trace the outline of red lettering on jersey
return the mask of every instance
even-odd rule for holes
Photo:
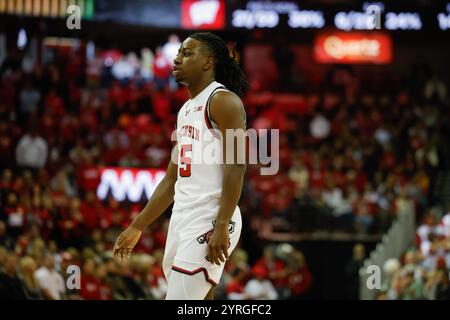
[[[199,141],[200,131],[200,130],[191,125],[183,125],[180,131],[180,136],[183,137],[188,137],[196,140]]]

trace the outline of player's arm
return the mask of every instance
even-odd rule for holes
[[[208,255],[210,260],[218,265],[228,259],[229,235],[228,228],[229,224],[239,200],[241,194],[246,167],[245,160],[245,129],[246,129],[244,108],[242,102],[238,96],[232,93],[223,91],[215,94],[211,100],[210,111],[211,118],[217,125],[221,133],[223,141],[223,180],[219,211],[217,216],[214,230],[208,245],[209,250]],[[227,136],[227,130],[235,134],[236,136]]]
[[[116,260],[123,261],[129,258],[134,247],[141,237],[143,230],[163,213],[174,200],[174,186],[177,179],[177,164],[172,160],[177,159],[177,154],[174,155],[167,168],[167,172],[165,176],[158,185],[143,210],[137,215],[128,228],[127,228],[121,233],[117,239],[113,249],[113,255]],[[174,150],[177,150],[176,145]]]
[[[174,200],[174,186],[177,179],[177,164],[173,163],[171,160],[167,168],[167,173],[158,185],[151,197],[144,208],[136,217],[131,224],[131,226],[141,231],[142,231],[149,225],[159,217],[169,206]]]

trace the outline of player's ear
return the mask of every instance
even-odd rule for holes
[[[207,58],[206,56],[205,62],[203,66],[203,70],[206,71],[207,71],[213,68],[214,64],[214,58],[212,56],[208,56]]]

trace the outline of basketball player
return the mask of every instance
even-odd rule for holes
[[[113,250],[115,258],[121,261],[128,259],[143,230],[156,219],[174,202],[168,233],[163,264],[165,276],[168,281],[168,290],[166,299],[189,300],[212,299],[214,294],[214,288],[220,280],[226,261],[238,242],[241,230],[241,214],[237,204],[241,193],[246,166],[242,161],[236,161],[238,152],[245,152],[245,145],[236,144],[238,139],[233,138],[234,153],[234,161],[208,164],[193,160],[198,153],[205,152],[202,142],[205,138],[218,144],[222,159],[227,159],[227,130],[244,132],[246,125],[246,118],[244,108],[240,98],[247,85],[243,73],[234,59],[230,57],[228,48],[222,39],[212,33],[194,33],[183,42],[174,61],[173,73],[177,82],[187,86],[190,98],[179,111],[177,121],[177,163],[169,162],[166,175],[159,184],[145,207],[133,221],[129,227],[119,235]]]

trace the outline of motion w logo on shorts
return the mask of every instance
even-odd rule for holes
[[[213,229],[198,237],[197,240],[199,244],[204,244],[205,242],[208,244],[213,231],[215,226],[215,221],[212,221]],[[234,232],[235,226],[235,222],[231,220],[229,224],[229,234],[231,234]]]

